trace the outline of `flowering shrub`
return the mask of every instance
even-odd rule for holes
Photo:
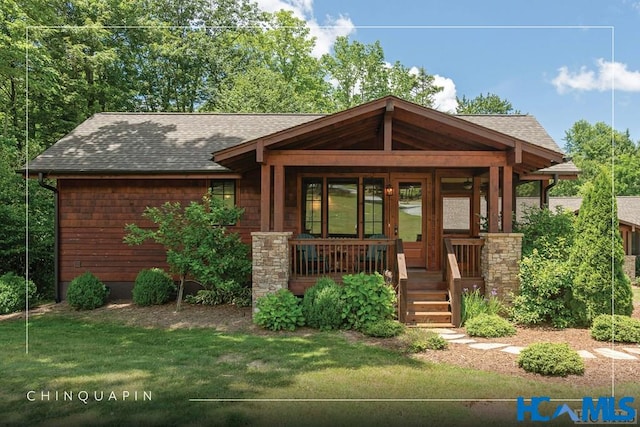
[[[463,325],[468,320],[481,314],[499,315],[505,311],[505,307],[504,305],[497,296],[497,291],[493,288],[488,298],[482,295],[477,285],[474,285],[471,291],[467,288],[463,288],[462,299],[461,324]]]

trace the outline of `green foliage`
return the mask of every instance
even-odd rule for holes
[[[254,315],[254,322],[265,329],[269,329],[274,331],[285,330],[293,331],[296,327],[305,325],[305,321],[299,299],[289,291],[285,289],[281,289],[276,292],[258,298],[256,305],[257,311]]]
[[[246,307],[251,305],[251,289],[247,287],[239,285],[235,282],[231,280],[217,284],[214,288],[210,289],[199,290],[195,295],[188,295],[185,299],[186,302],[193,304],[211,305],[234,304],[240,307]]]
[[[467,288],[463,289],[461,311],[461,325],[464,325],[466,321],[481,314],[493,314],[497,315],[505,312],[506,310],[505,305],[499,299],[495,290],[492,290],[491,294],[487,297],[482,295],[477,285],[475,285],[471,291]]]
[[[573,296],[581,308],[576,312],[581,314],[580,323],[588,326],[597,315],[611,313],[615,314],[630,315],[633,310],[631,285],[623,270],[624,252],[618,225],[616,200],[613,196],[610,174],[606,169],[602,169],[591,184],[587,186],[580,210],[576,226],[576,236],[570,258],[570,267],[574,273]]]
[[[442,350],[448,348],[448,342],[437,333],[418,328],[407,328],[404,334],[400,338],[408,353],[416,353],[423,352],[429,349],[432,350]]]
[[[468,99],[463,95],[462,99],[457,98],[458,105],[457,110],[457,114],[520,114],[520,110],[516,110],[515,111],[510,101],[501,99],[497,94],[487,93],[486,97],[482,94],[481,94],[472,99]]]
[[[375,322],[367,323],[362,329],[362,331],[365,335],[373,337],[388,338],[397,336],[401,334],[405,331],[405,326],[401,323],[396,320],[382,320]]]
[[[527,257],[536,249],[540,251],[560,245],[566,252],[558,253],[559,258],[568,258],[569,251],[574,241],[575,229],[575,214],[560,207],[556,207],[555,213],[546,207],[542,209],[535,207],[525,207],[522,220],[517,223],[515,228],[517,232],[523,233],[522,256]]]
[[[518,366],[529,372],[552,376],[582,375],[584,372],[584,362],[577,352],[564,343],[535,343],[524,349],[520,354],[518,360]]]
[[[73,279],[69,285],[67,292],[67,300],[70,306],[77,309],[86,310],[92,310],[105,304],[110,290],[94,275],[90,272],[85,272],[84,274]]]
[[[465,326],[468,335],[472,336],[494,338],[515,335],[516,331],[515,327],[507,320],[497,315],[481,314],[468,320]]]
[[[344,306],[344,302],[342,298],[342,288],[334,282],[331,278],[324,277],[317,280],[316,284],[305,291],[302,306],[303,313],[307,325],[313,328],[324,330],[338,329],[342,324],[342,315]]]
[[[596,317],[593,321],[591,329],[591,336],[598,341],[609,341],[635,343],[640,343],[640,320],[626,316],[602,314]]]
[[[512,319],[517,323],[528,325],[551,324],[557,328],[563,328],[571,326],[579,322],[580,315],[579,311],[580,307],[574,300],[572,290],[572,271],[567,260],[567,250],[565,240],[558,239],[555,245],[547,245],[542,238],[539,242],[542,247],[540,251],[535,247],[532,253],[521,260],[519,273],[520,283],[519,294],[514,298],[511,313]]]
[[[347,275],[343,277],[343,291],[342,298],[344,302],[343,315],[344,320],[347,327],[356,329],[360,329],[368,323],[393,318],[395,313],[396,294],[391,286],[386,284],[383,277],[377,272],[371,275],[362,273],[351,275]]]
[[[163,245],[167,251],[167,261],[173,273],[180,275],[180,286],[178,294],[177,309],[179,310],[186,278],[191,275],[207,289],[214,289],[217,284],[232,281],[245,284],[249,276],[251,268],[248,246],[242,242],[238,233],[228,233],[224,224],[235,224],[243,213],[242,209],[225,206],[221,200],[213,198],[210,191],[202,197],[202,203],[193,202],[183,208],[179,202],[172,203],[167,202],[160,207],[146,207],[142,217],[156,224],[156,228],[143,229],[134,224],[128,224],[125,228],[128,234],[124,238],[125,244],[138,245],[149,239]]]
[[[0,276],[0,314],[5,314],[20,311],[26,308],[27,294],[31,306],[36,293],[36,287],[30,279],[27,283],[25,278],[19,276],[14,273],[10,272]]]
[[[170,275],[158,268],[147,269],[139,272],[136,278],[132,292],[133,302],[140,306],[158,305],[166,303],[170,298],[172,293],[176,291],[176,287]]]

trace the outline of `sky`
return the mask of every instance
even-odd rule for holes
[[[330,52],[337,36],[344,35],[364,43],[381,42],[387,62],[399,61],[407,67],[424,67],[445,90],[437,96],[435,108],[445,111],[454,111],[457,97],[473,98],[480,94],[493,93],[508,101],[521,113],[534,115],[555,141],[563,148],[566,133],[577,120],[584,119],[591,123],[603,122],[620,131],[628,130],[633,141],[640,142],[640,0],[394,0],[257,0],[258,5],[265,11],[292,10],[296,16],[307,21],[316,40],[315,56]]]

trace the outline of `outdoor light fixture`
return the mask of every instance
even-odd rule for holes
[[[390,196],[389,197],[393,196],[393,191],[394,193],[393,186],[391,184],[387,184],[385,188],[385,192],[386,196]]]
[[[470,179],[466,179],[468,180],[463,184],[463,188],[466,190],[471,190],[473,188],[473,184],[471,180]]]

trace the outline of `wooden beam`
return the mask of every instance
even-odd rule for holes
[[[384,135],[383,139],[384,143],[384,151],[389,152],[392,150],[392,134],[393,112],[393,104],[392,100],[388,100],[386,110],[384,116]]]
[[[503,167],[502,186],[502,231],[506,233],[511,233],[513,229],[513,171],[512,166],[508,165]]]
[[[345,166],[349,167],[366,166],[395,167],[496,167],[506,165],[506,153],[502,151],[429,151],[409,150],[395,151],[365,150],[318,150],[314,151],[302,150],[269,151],[269,162],[275,165],[292,166]]]
[[[275,231],[279,232],[284,230],[284,213],[285,205],[284,207],[285,191],[285,169],[283,165],[275,165],[274,170],[274,223],[273,227]]]
[[[260,210],[260,215],[261,219],[260,224],[260,230],[264,232],[270,231],[271,197],[271,165],[263,163],[261,167],[261,187]]]
[[[264,163],[264,150],[265,152],[264,141],[261,139],[257,141],[256,152],[256,162],[260,164]]]
[[[494,166],[490,167],[488,195],[489,195],[488,206],[488,233],[498,233],[499,199],[499,167]]]
[[[522,163],[522,145],[521,141],[516,140],[515,143],[515,147],[509,150],[508,149],[507,161],[509,165],[520,164]]]

